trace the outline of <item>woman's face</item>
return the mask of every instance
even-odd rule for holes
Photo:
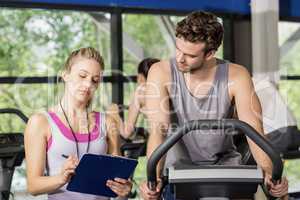
[[[78,101],[83,103],[87,103],[93,96],[96,89],[97,89],[100,82],[101,74],[102,71],[100,66],[98,62],[93,59],[84,58],[80,57],[81,58],[74,58],[76,59],[69,72],[66,72],[63,76],[66,86],[66,92],[67,92]]]
[[[142,84],[146,83],[146,77],[142,74],[138,74],[137,77],[137,83],[138,85],[142,85]]]

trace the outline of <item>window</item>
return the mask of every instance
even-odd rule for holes
[[[0,53],[1,57],[0,62],[0,77],[37,77],[56,76],[60,73],[65,61],[72,50],[82,47],[92,46],[100,51],[104,59],[105,63],[106,75],[110,75],[110,29],[109,25],[110,19],[110,14],[98,12],[83,12],[51,10],[31,9],[11,9],[1,8],[0,15]],[[40,84],[1,84],[0,89],[0,108],[17,108],[23,112],[28,116],[39,110],[45,110],[58,102],[58,98],[56,98],[63,90],[62,84],[52,84],[42,83]],[[33,199],[26,191],[25,164],[24,162],[21,167],[16,168],[11,189],[14,195],[14,199]],[[13,115],[1,115],[0,122],[0,133],[15,132],[23,132],[26,124]],[[97,92],[92,106],[97,110],[103,110],[103,107],[111,102],[111,83],[102,83]],[[46,199],[45,195],[34,198],[35,199]],[[16,82],[21,82],[22,78],[18,78]]]
[[[280,59],[280,72],[281,76],[300,76],[300,56],[299,52],[300,48],[299,38],[300,34],[300,23],[292,22],[280,22],[278,27],[279,29],[279,35]],[[300,79],[298,80],[281,80],[279,83],[279,88],[282,95],[287,101],[287,104],[292,111],[297,120],[298,124],[298,129],[300,124],[300,95],[299,91],[300,85]],[[300,160],[290,160],[285,163],[285,172],[289,180],[289,187],[290,191],[296,190],[300,191],[300,176],[299,172],[300,166]]]

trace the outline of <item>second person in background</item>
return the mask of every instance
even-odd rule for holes
[[[115,104],[112,104],[107,110],[107,114],[108,114],[113,117],[118,124],[119,126],[121,136],[127,139],[128,138],[133,135],[135,129],[135,125],[137,121],[139,114],[140,113],[144,113],[145,105],[145,89],[148,72],[151,66],[161,60],[154,58],[145,58],[139,63],[138,68],[137,82],[138,86],[135,91],[132,99],[129,106],[127,119],[123,122],[119,114],[120,110],[119,111],[119,106]]]

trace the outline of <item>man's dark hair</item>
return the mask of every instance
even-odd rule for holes
[[[182,38],[185,40],[193,43],[202,42],[206,44],[205,49],[205,54],[213,50],[217,51],[218,47],[221,45],[223,38],[223,28],[222,24],[218,21],[217,16],[211,13],[202,11],[196,11],[198,12],[193,12],[179,22],[178,21],[175,34],[177,38]]]
[[[146,79],[148,74],[148,73],[151,66],[155,63],[160,61],[159,59],[153,58],[146,58],[144,59],[139,63],[138,68],[138,73],[143,75]]]

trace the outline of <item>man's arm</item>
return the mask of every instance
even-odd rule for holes
[[[253,83],[249,73],[243,66],[234,65],[230,68],[229,77],[229,92],[234,99],[236,104],[237,112],[239,120],[243,121],[247,123],[251,126],[260,134],[264,137],[262,122],[262,112],[260,103],[254,89]],[[247,137],[248,144],[256,162],[260,165],[265,172],[271,175],[272,173],[272,163],[270,159],[265,152],[260,149],[252,140]]]
[[[167,89],[168,74],[165,73],[161,65],[162,61],[153,65],[150,70],[147,78],[146,93],[146,112],[147,118],[149,125],[149,133],[150,133],[148,141],[147,150],[147,157],[149,158],[152,153],[164,140],[168,129],[169,121],[169,97]],[[160,177],[163,166],[163,162],[162,159],[159,163],[157,170],[157,176]]]
[[[262,122],[262,115],[261,106],[257,96],[254,90],[253,84],[250,76],[247,70],[240,66],[236,66],[238,73],[232,76],[233,77],[232,87],[229,87],[232,95],[235,98],[238,116],[240,120],[244,121],[250,125],[260,134],[264,137]],[[266,174],[265,175],[265,183],[270,187],[269,191],[272,196],[276,197],[280,197],[283,199],[288,199],[288,181],[284,176],[279,183],[275,184],[271,182],[272,168],[272,163],[270,159],[255,143],[251,141],[251,139],[247,138],[248,143],[251,151],[258,165],[260,165]],[[232,75],[230,72],[230,76]]]

